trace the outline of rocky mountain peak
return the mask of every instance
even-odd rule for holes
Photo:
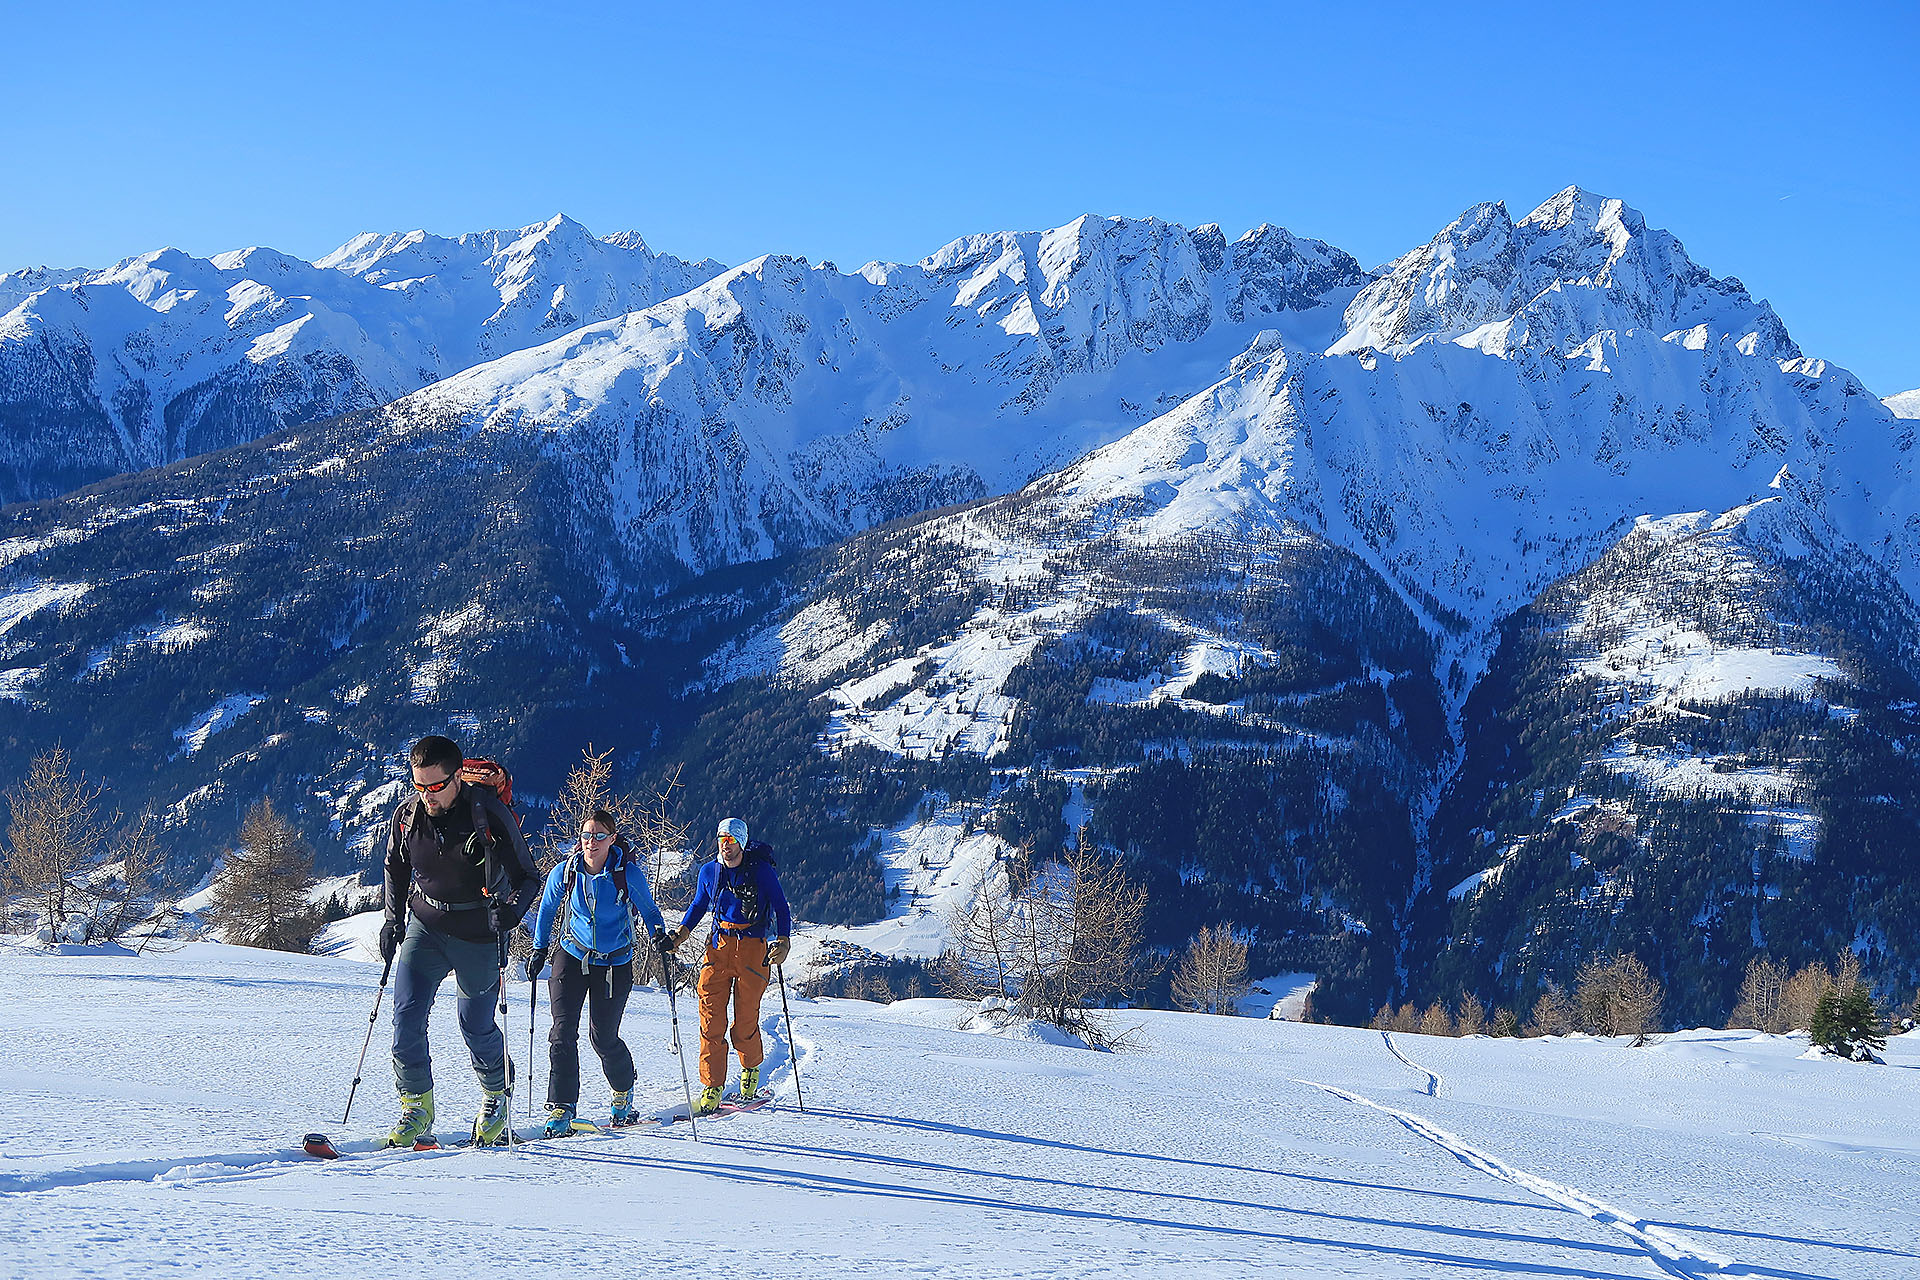
[[[1672,234],[1648,227],[1642,215],[1620,201],[1570,186],[1544,202],[1516,224],[1499,202],[1474,205],[1429,242],[1399,258],[1354,299],[1345,316],[1347,331],[1329,347],[1329,354],[1352,354],[1371,348],[1400,354],[1424,342],[1455,342],[1501,356],[1522,348],[1566,355],[1605,331],[1652,330],[1658,337],[1698,330],[1699,341],[1729,339],[1746,355],[1789,360],[1801,354],[1770,307],[1751,298],[1737,278],[1718,278],[1691,260]]]

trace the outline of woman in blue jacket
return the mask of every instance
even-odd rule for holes
[[[637,1075],[632,1056],[618,1032],[634,979],[636,912],[656,941],[664,935],[664,920],[652,896],[645,872],[618,838],[612,814],[598,809],[582,823],[578,848],[550,872],[531,928],[534,949],[528,961],[529,979],[536,979],[547,961],[555,932],[562,955],[549,976],[551,1016],[547,1136],[561,1136],[595,1127],[576,1119],[579,1090],[579,1027],[583,1004],[588,1011],[590,1040],[612,1089],[611,1123],[617,1126],[634,1122],[633,1091]]]

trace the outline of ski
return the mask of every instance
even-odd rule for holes
[[[751,1098],[743,1100],[737,1097],[722,1099],[713,1111],[700,1114],[698,1118],[703,1121],[756,1111],[771,1102],[774,1096],[770,1090],[764,1090]],[[679,1109],[661,1118],[657,1122],[663,1124],[688,1122],[689,1116],[685,1109]]]
[[[302,1146],[304,1154],[316,1159],[333,1160],[378,1156],[403,1151],[420,1152],[440,1150],[439,1144],[429,1137],[416,1142],[409,1148],[385,1146],[363,1151],[343,1151],[336,1147],[327,1134],[315,1132],[304,1134]]]
[[[510,1140],[487,1144],[476,1143],[470,1136],[450,1145],[463,1150],[501,1149],[534,1143],[565,1140],[569,1138],[594,1135],[620,1136],[630,1130],[642,1130],[652,1128],[664,1128],[672,1117],[638,1116],[623,1125],[592,1125],[559,1135],[548,1135],[540,1128],[512,1132]]]

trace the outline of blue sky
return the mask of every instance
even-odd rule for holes
[[[1920,385],[1920,5],[1815,9],[1768,6],[1229,6],[1157,4],[763,5],[740,0],[727,6],[452,4],[306,6],[9,4],[0,9],[9,54],[0,84],[0,266],[101,264],[166,244],[202,254],[258,243],[314,258],[360,230],[460,231],[531,223],[563,210],[599,233],[635,228],[658,250],[736,262],[776,250],[839,263],[917,259],[962,233],[1059,225],[1086,211],[1219,223],[1232,235],[1266,220],[1340,245],[1371,266],[1424,241],[1471,203],[1503,198],[1517,216],[1569,182],[1622,198],[1679,236],[1695,259],[1771,301],[1806,350],[1853,368],[1881,396]]]

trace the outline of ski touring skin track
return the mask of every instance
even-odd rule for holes
[[[1579,1190],[1502,1161],[1417,1114],[1390,1107],[1359,1094],[1329,1084],[1296,1078],[1294,1082],[1316,1088],[1346,1101],[1385,1114],[1424,1139],[1445,1150],[1467,1167],[1528,1191],[1549,1202],[1624,1234],[1645,1252],[1651,1262],[1670,1275],[1690,1280],[1706,1275],[1749,1271],[1749,1267],[1703,1246],[1674,1229],[1640,1217]]]
[[[513,1130],[509,1139],[497,1143],[479,1144],[469,1137],[449,1142],[403,1148],[383,1146],[364,1149],[340,1149],[325,1132],[309,1132],[303,1136],[302,1151],[316,1160],[328,1161],[429,1152],[512,1148],[537,1142],[560,1141],[569,1138],[602,1134],[618,1136],[627,1132],[640,1133],[663,1130],[677,1123],[687,1123],[689,1116],[683,1107],[667,1113],[637,1116],[622,1124],[593,1125],[560,1135],[547,1135],[543,1129]],[[773,1090],[764,1089],[751,1098],[730,1097],[721,1101],[715,1111],[699,1116],[702,1121],[758,1111],[771,1103],[774,1097]]]

